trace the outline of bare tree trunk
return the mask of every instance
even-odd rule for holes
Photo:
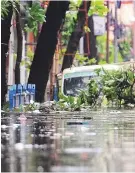
[[[44,100],[45,89],[48,81],[50,71],[52,66],[53,58],[58,40],[58,32],[65,17],[66,12],[68,9],[69,5],[69,1],[50,1],[49,6],[46,13],[46,22],[44,23],[43,24],[41,32],[39,36],[37,46],[35,52],[34,58],[31,66],[30,73],[28,81],[28,83],[32,83],[36,85],[36,93],[35,100],[38,102],[43,102]]]
[[[71,35],[70,39],[68,43],[67,49],[64,56],[62,67],[62,71],[67,68],[68,68],[73,64],[73,60],[78,48],[80,39],[84,33],[84,27],[87,15],[86,17],[86,13],[87,14],[91,4],[91,1],[82,1],[82,3],[80,7],[78,12],[77,17],[75,28]],[[85,4],[87,8],[86,11],[84,11],[85,7]],[[68,54],[72,54],[73,55],[68,55]]]
[[[10,6],[8,8],[8,15],[3,18],[5,19],[1,19],[1,106],[3,106],[5,100],[5,96],[7,92],[7,88],[6,73],[6,61],[7,55],[6,55],[8,51],[8,45],[10,37],[10,33],[11,21],[13,12],[12,5],[10,2]]]
[[[18,84],[20,83],[20,65],[22,57],[22,43],[23,39],[22,32],[21,22],[20,13],[20,6],[17,2],[16,4],[17,8],[16,15],[16,23],[17,37],[17,56],[15,68],[15,83]]]

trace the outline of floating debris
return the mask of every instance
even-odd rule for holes
[[[83,117],[83,119],[90,120],[93,118],[91,117]]]
[[[90,123],[88,122],[67,122],[67,125],[88,125]]]

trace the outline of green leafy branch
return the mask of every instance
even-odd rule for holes
[[[82,105],[81,100],[81,98],[80,97],[76,98],[71,96],[64,96],[64,95],[60,93],[59,96],[60,99],[59,100],[56,104],[57,109],[59,110],[74,111],[80,111],[81,109],[81,103]]]
[[[28,72],[30,70],[31,64],[33,60],[34,54],[34,52],[29,49],[27,53],[27,58],[21,61],[21,65],[23,66],[24,64]]]
[[[76,54],[75,57],[76,60],[78,61],[79,65],[92,65],[96,63],[96,59],[94,58],[90,59],[87,57],[81,56],[83,55]]]
[[[8,15],[8,9],[11,5],[13,8],[13,9],[17,11],[16,5],[17,5],[18,2],[19,4],[19,0],[1,0],[1,17],[2,19],[6,16]]]
[[[108,10],[108,9],[104,4],[104,0],[92,0],[91,6],[88,12],[89,17],[90,16],[94,14],[101,16],[105,16],[107,14]]]
[[[41,23],[45,22],[45,9],[43,9],[40,5],[40,3],[36,2],[35,1],[32,5],[32,7],[27,9],[28,18],[28,22],[25,27],[25,30],[28,32],[33,32],[35,36],[37,35],[38,31],[38,25],[39,23],[43,24]]]

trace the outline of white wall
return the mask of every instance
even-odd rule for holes
[[[10,29],[11,34],[10,34],[9,49],[9,61],[8,76],[8,85],[13,85],[14,83],[14,26],[12,25]],[[13,23],[13,18],[12,21],[11,23]]]

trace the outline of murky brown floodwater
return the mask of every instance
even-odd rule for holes
[[[1,134],[2,143],[1,148],[2,155],[1,156],[1,171],[4,172],[111,172],[135,172],[135,112],[124,111],[120,113],[113,112],[90,112],[88,116],[82,115],[71,115],[39,116],[30,116],[26,115],[27,119],[16,115],[11,115],[7,117],[2,117]],[[93,116],[93,119],[88,118]]]

